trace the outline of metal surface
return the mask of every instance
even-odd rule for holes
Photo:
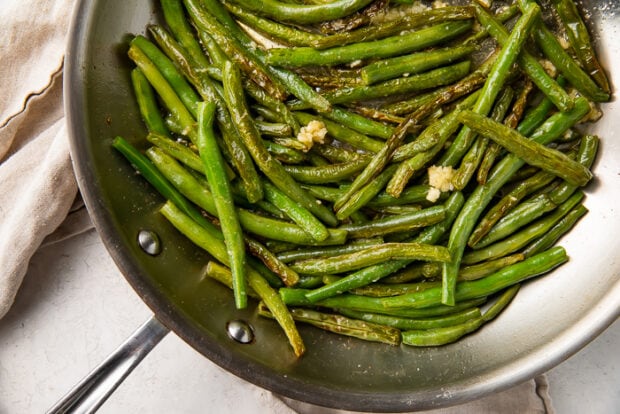
[[[282,332],[274,322],[257,317],[251,310],[235,311],[229,290],[203,277],[206,255],[178,234],[156,211],[162,201],[109,145],[117,134],[139,144],[145,133],[131,93],[129,74],[131,66],[125,54],[130,33],[143,33],[147,24],[160,19],[153,2],[110,0],[79,3],[66,59],[65,86],[66,110],[70,129],[71,149],[80,188],[97,228],[112,257],[141,298],[152,308],[159,320],[212,361],[244,379],[285,396],[319,405],[358,411],[394,412],[453,405],[504,389],[546,371],[577,351],[617,318],[620,311],[620,263],[616,258],[620,228],[620,212],[616,206],[620,184],[620,145],[614,135],[620,109],[615,101],[604,106],[605,117],[590,130],[603,138],[601,154],[594,168],[598,180],[586,189],[589,213],[561,244],[566,247],[572,261],[544,278],[527,283],[509,308],[496,321],[455,344],[439,348],[425,349],[393,347],[344,338],[304,326],[299,327],[310,351],[300,361],[295,359]],[[583,1],[596,25],[601,56],[614,84],[618,84],[620,52],[615,38],[620,21],[620,6],[616,2]],[[252,324],[255,336],[252,344],[240,344],[228,337],[226,321],[245,320]],[[145,227],[158,233],[163,251],[158,256],[149,256],[136,244],[135,235]]]
[[[170,331],[153,316],[141,326],[103,362],[81,381],[49,410],[47,414],[87,414],[94,413],[106,400],[126,377],[159,342]]]

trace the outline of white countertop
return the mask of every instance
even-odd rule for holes
[[[34,257],[14,306],[6,317],[0,321],[0,414],[25,413],[40,413],[49,408],[79,380],[97,365],[152,314],[128,285],[105,250],[97,234],[93,230],[73,238],[41,249]],[[168,334],[115,392],[98,412],[103,413],[244,413],[253,414],[274,412],[272,395],[224,371],[195,351],[173,334]],[[619,413],[620,407],[620,323],[616,322],[584,349],[548,373],[552,400],[558,414],[585,413]]]

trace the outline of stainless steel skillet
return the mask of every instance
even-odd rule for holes
[[[432,349],[396,348],[334,336],[302,325],[300,329],[310,351],[300,360],[295,359],[278,325],[255,316],[251,310],[235,311],[228,290],[202,277],[206,255],[172,229],[156,211],[162,201],[109,145],[116,134],[138,144],[145,133],[131,93],[129,76],[130,64],[125,54],[130,34],[143,33],[147,23],[160,20],[154,1],[118,0],[78,2],[65,65],[65,102],[71,140],[71,151],[79,185],[97,230],[111,255],[135,291],[153,311],[155,318],[147,326],[152,345],[169,329],[208,358],[239,377],[287,397],[329,407],[359,411],[392,412],[434,408],[465,402],[509,387],[545,371],[573,354],[608,326],[620,313],[620,261],[616,257],[620,227],[620,212],[616,204],[620,199],[620,145],[615,137],[620,111],[616,101],[604,106],[605,116],[592,131],[602,137],[601,155],[595,167],[597,181],[587,188],[589,213],[563,242],[572,261],[543,279],[527,282],[512,305],[493,323],[453,345]],[[620,22],[620,5],[612,1],[584,1],[583,6],[590,12],[603,61],[616,85],[620,78],[620,51],[616,37]],[[227,334],[227,322],[245,320],[253,327],[254,339],[249,345],[236,342]],[[162,252],[154,256],[145,252],[136,240],[142,230],[154,232],[161,242]]]

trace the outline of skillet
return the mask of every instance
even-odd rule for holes
[[[139,146],[146,132],[132,96],[129,74],[132,65],[126,55],[131,34],[144,34],[147,23],[161,21],[156,1],[119,0],[93,1],[77,3],[65,64],[65,103],[71,143],[71,153],[81,193],[103,242],[126,279],[153,312],[151,345],[169,329],[205,356],[233,374],[286,397],[328,407],[358,411],[399,412],[442,407],[462,403],[512,386],[546,371],[579,350],[616,319],[620,313],[620,262],[616,258],[620,228],[620,212],[616,207],[620,185],[620,149],[614,131],[620,112],[616,101],[603,106],[605,117],[590,130],[603,138],[600,155],[594,168],[597,180],[586,188],[589,213],[562,242],[572,261],[546,277],[526,283],[515,300],[497,320],[455,344],[437,348],[394,347],[339,337],[304,325],[299,328],[309,352],[299,360],[294,357],[280,328],[272,321],[257,317],[252,310],[235,311],[229,290],[204,277],[204,265],[209,257],[176,232],[156,211],[163,201],[111,146],[112,139],[119,134]],[[612,83],[618,84],[620,52],[614,35],[620,24],[620,4],[612,1],[583,0],[583,6],[589,10],[603,64],[608,69]],[[227,323],[240,320],[249,322],[255,337],[249,344],[236,343],[227,333]],[[144,251],[136,240],[141,231],[155,232],[161,243],[161,253],[152,256]]]

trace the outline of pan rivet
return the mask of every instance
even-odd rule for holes
[[[161,245],[160,240],[156,233],[152,231],[146,230],[141,230],[138,235],[138,243],[142,250],[148,254],[154,256],[158,255],[161,251]]]
[[[254,335],[253,331],[251,327],[247,322],[240,320],[234,320],[227,323],[227,331],[229,336],[234,340],[240,343],[245,344],[251,343],[254,339]]]

